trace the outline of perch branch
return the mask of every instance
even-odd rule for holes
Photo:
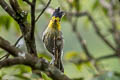
[[[63,74],[65,73],[60,72],[57,68],[50,65],[46,62],[45,61],[44,59],[37,59],[29,55],[30,56],[25,58],[21,57],[16,57],[13,59],[6,59],[2,61],[0,61],[0,68],[7,67],[19,64],[22,64],[27,65],[32,67],[30,68],[37,70],[35,69],[40,70],[44,72],[50,77],[54,80],[72,80],[65,75]]]
[[[22,51],[21,50],[13,46],[11,46],[9,42],[5,40],[1,37],[0,38],[0,48],[1,48],[10,53],[11,55],[16,56],[18,56],[12,59],[8,59],[10,58],[0,61],[0,68],[14,65],[18,64],[22,64],[31,66],[33,70],[34,69],[40,70],[44,72],[49,76],[52,78],[54,79],[52,80],[72,80],[70,79],[59,70],[55,67],[48,64],[50,63],[46,62],[47,61],[41,58],[39,60],[38,58],[30,55],[31,54],[25,53],[24,54],[26,55],[22,56],[22,54],[20,55],[18,54]]]

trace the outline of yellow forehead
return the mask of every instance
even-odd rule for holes
[[[59,21],[61,19],[58,17],[53,16],[52,19],[52,20],[56,20]]]

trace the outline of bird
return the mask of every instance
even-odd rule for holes
[[[52,59],[50,63],[51,64],[58,68],[60,71],[64,72],[64,70],[62,62],[63,48],[63,35],[61,29],[61,23],[60,25],[61,20],[62,16],[63,18],[64,12],[60,10],[60,7],[59,7],[55,9],[53,13],[51,18],[47,27],[43,33],[42,39],[44,44],[44,45],[48,51],[49,52],[52,54]]]

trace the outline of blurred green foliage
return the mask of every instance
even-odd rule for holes
[[[118,59],[110,59],[99,62],[98,63],[101,72],[98,71],[94,65],[94,61],[84,63],[80,64],[74,64],[73,62],[79,59],[84,60],[86,60],[86,57],[75,35],[72,31],[71,25],[68,22],[65,15],[65,17],[61,23],[63,35],[64,37],[64,55],[63,59],[65,71],[65,74],[71,78],[75,80],[120,80],[120,63]],[[105,34],[109,34],[107,37],[111,42],[113,45],[114,43],[112,39],[112,35],[107,32],[106,30],[109,28],[111,28],[111,24],[108,17],[107,16],[107,10],[101,6],[99,0],[52,0],[50,6],[54,8],[55,8],[62,5],[58,4],[61,2],[65,7],[65,9],[63,10],[69,11],[69,6],[71,6],[73,11],[77,10],[79,12],[86,11],[90,12],[93,17],[94,17],[97,24],[98,25],[100,26],[101,32],[103,32]],[[85,17],[78,19],[78,28],[77,28],[85,40],[86,40],[87,44],[88,47],[93,56],[97,58],[98,57],[106,55],[113,53],[113,51],[106,46],[95,33],[92,27],[92,25],[90,21]],[[30,67],[22,65],[18,65],[10,67],[0,69],[0,80],[42,80],[39,76],[39,75],[34,74],[33,75]],[[0,7],[0,36],[4,37],[5,39],[10,41],[13,44],[21,34],[18,24],[7,14],[6,14],[4,10]],[[51,56],[46,50],[43,45],[41,40],[41,36],[43,31],[47,25],[50,19],[50,15],[46,13],[44,14],[43,14],[39,20],[36,25],[36,34],[37,45],[38,55],[39,57],[43,57],[49,61],[51,60]],[[30,8],[26,3],[21,0],[18,0],[21,6],[24,10],[28,12],[28,19],[30,23],[30,13],[29,15],[30,9],[28,8]],[[37,16],[40,12],[41,8],[41,0],[37,0],[37,5],[36,14]],[[42,72],[42,78],[45,80],[52,80],[46,74]],[[1,55],[2,57],[5,52],[0,49],[0,57]],[[118,22],[116,22],[118,27],[119,30],[120,28],[120,23]],[[47,1],[48,0],[44,0],[45,4]],[[120,15],[116,15],[117,18]],[[119,8],[114,8],[117,9]]]

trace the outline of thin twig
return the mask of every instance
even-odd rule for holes
[[[16,17],[15,18],[15,13],[11,8],[4,0],[0,0],[0,4],[3,9],[11,16],[15,19]]]
[[[95,62],[101,61],[107,59],[120,57],[114,53],[115,54],[112,54],[104,56],[99,57],[94,59]],[[76,64],[80,64],[92,61],[93,60],[86,59],[88,60],[82,60],[80,59],[76,61],[72,60],[71,62],[75,63]]]
[[[14,45],[16,48],[16,46],[23,37],[23,34],[22,37],[21,35],[15,43]],[[0,58],[0,60],[4,58],[6,59],[11,55],[8,53],[6,54]]]
[[[28,0],[22,0],[25,1],[27,4],[32,5],[32,3]]]
[[[106,39],[102,33],[101,33],[99,28],[95,21],[89,13],[86,13],[86,14],[91,22],[92,22],[94,28],[99,37],[109,46],[112,50],[116,52],[116,48],[110,43],[112,42],[108,42],[110,41]]]
[[[88,18],[91,22],[95,30],[95,31],[97,34],[101,39],[102,40],[108,45],[106,46],[109,46],[112,50],[116,52],[116,48],[111,44],[109,40],[106,39],[102,33],[101,33],[99,28],[92,16],[87,12],[82,12],[78,13],[79,12],[75,13],[68,13],[67,12],[68,16],[72,16],[79,17],[87,16]]]
[[[50,4],[51,2],[51,0],[49,0],[47,4],[43,9],[36,19],[35,22],[37,22],[41,16]]]
[[[88,59],[93,59],[93,56],[90,54],[90,51],[88,49],[87,45],[86,45],[86,41],[83,38],[80,33],[77,31],[77,29],[74,28],[77,28],[77,23],[75,23],[75,25],[73,25],[73,30],[74,30],[74,32],[76,35],[80,43],[81,43],[81,46],[85,53],[88,56]],[[77,21],[76,21],[77,22]]]
[[[92,55],[90,53],[87,46],[85,41],[79,32],[78,33],[77,27],[77,23],[78,19],[76,18],[73,23],[72,19],[69,18],[72,18],[68,16],[67,18],[68,20],[72,26],[72,30],[75,34],[80,43],[83,50],[88,58],[88,59],[92,60],[90,59],[94,59]]]
[[[104,0],[100,0],[101,5],[105,8],[107,9],[109,18],[112,25],[112,31],[114,40],[118,48],[120,48],[119,44],[120,46],[120,36],[119,38],[120,35],[119,30],[118,32],[117,27],[115,19],[115,12],[113,8],[114,7],[113,2],[112,0],[111,0],[109,4],[108,2]]]
[[[1,57],[0,58],[1,61],[4,57],[5,59],[9,57],[9,54],[8,53],[3,56]]]
[[[78,39],[81,44],[81,46],[88,58],[89,59],[93,59],[93,57],[90,53],[86,44],[86,43],[85,39],[84,41],[81,35],[77,30],[75,33]]]
[[[17,40],[14,45],[16,48],[16,46],[23,37],[23,35],[21,35]]]
[[[17,0],[9,0],[10,4],[12,8],[16,13],[20,13],[22,11],[19,5]]]
[[[115,54],[110,54],[112,55],[103,56],[96,59],[96,61],[100,61],[105,59],[116,58],[114,57],[119,57],[119,56]]]

